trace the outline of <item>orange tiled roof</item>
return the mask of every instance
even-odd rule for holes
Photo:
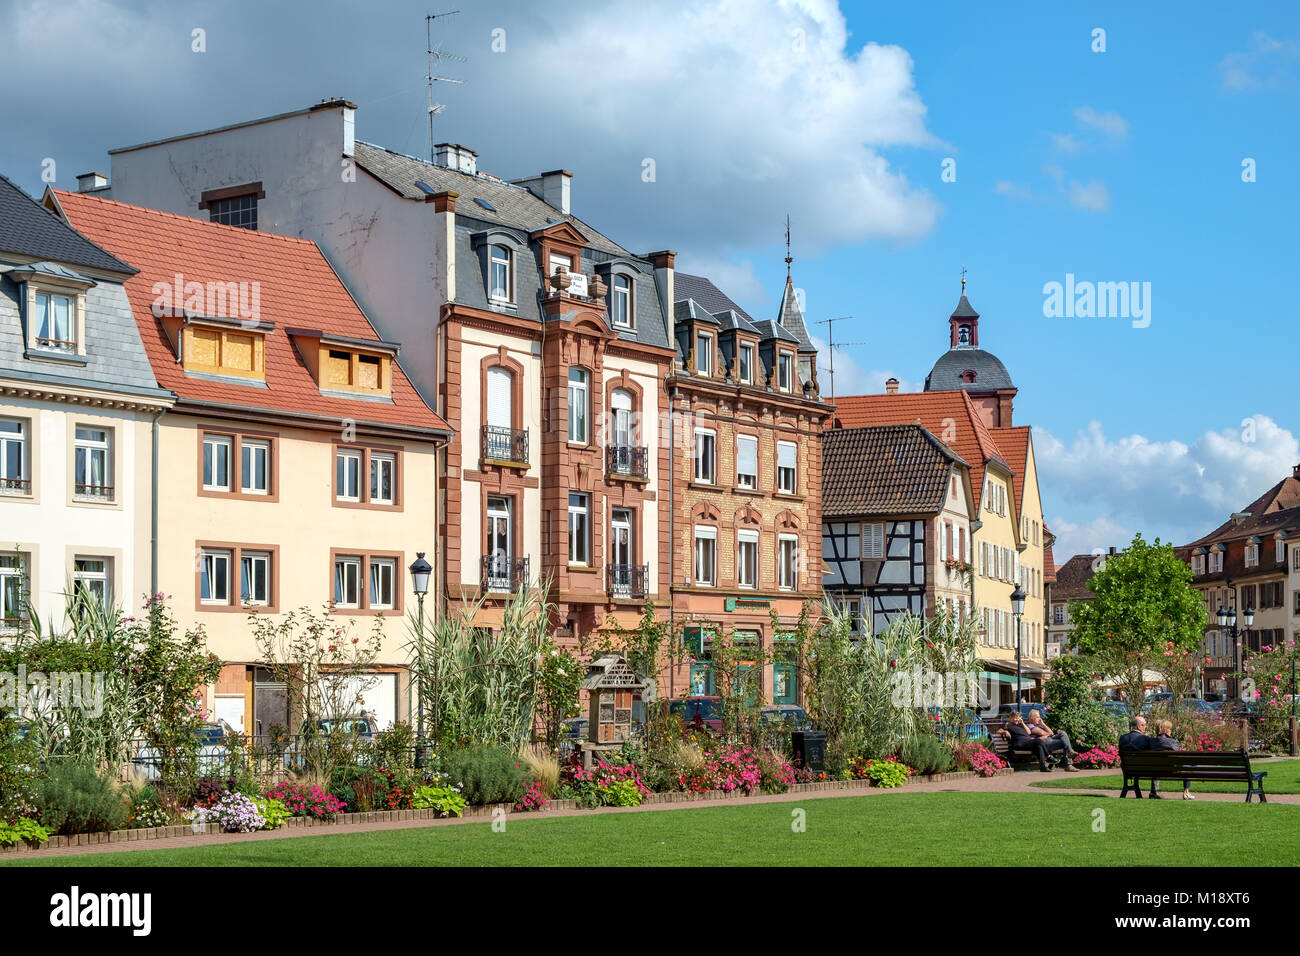
[[[991,436],[1006,460],[1011,466],[1013,478],[1013,489],[1015,496],[1017,514],[1021,513],[1023,509],[1024,481],[1026,470],[1031,429],[1027,425],[990,429]]]
[[[141,271],[124,284],[158,384],[175,392],[181,399],[261,410],[278,411],[420,429],[451,431],[445,421],[426,405],[395,361],[392,366],[391,403],[323,394],[285,330],[291,327],[318,330],[326,334],[378,342],[378,335],[314,242],[213,223],[92,196],[58,190],[53,195],[72,226],[85,236]],[[153,315],[154,283],[173,285],[178,273],[184,282],[258,282],[260,317],[276,327],[266,335],[266,387],[185,374],[162,323]]]
[[[930,392],[883,394],[836,397],[836,410],[832,419],[832,427],[854,428],[879,425],[919,423],[941,440],[951,437],[946,443],[969,465],[972,487],[976,496],[977,515],[982,504],[984,473],[989,462],[996,462],[1011,471],[1011,466],[1001,451],[968,395],[963,391],[934,391]]]

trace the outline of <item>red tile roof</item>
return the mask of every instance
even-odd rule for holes
[[[124,284],[158,383],[186,400],[261,410],[418,429],[451,431],[445,421],[429,408],[394,361],[392,374],[391,403],[322,393],[285,330],[304,327],[331,335],[378,342],[378,335],[314,242],[213,223],[91,196],[56,189],[55,199],[72,226],[85,236],[141,271]],[[173,285],[179,273],[183,282],[258,282],[260,318],[276,327],[266,335],[266,387],[185,374],[163,325],[152,313],[155,282]]]
[[[1017,514],[1021,514],[1023,510],[1024,480],[1026,469],[1031,429],[1028,425],[1011,427],[990,429],[990,435],[1012,469],[1014,495]]]
[[[883,394],[837,397],[832,427],[854,428],[879,425],[919,423],[948,445],[969,465],[972,487],[976,496],[977,511],[981,507],[985,468],[992,461],[1009,470],[1013,470],[965,391],[934,391],[930,392]]]

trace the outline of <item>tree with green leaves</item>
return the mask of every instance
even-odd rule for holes
[[[1159,538],[1148,544],[1139,532],[1123,553],[1104,557],[1087,585],[1095,598],[1070,602],[1069,613],[1075,627],[1070,640],[1080,651],[1097,655],[1121,680],[1131,707],[1140,708],[1145,693],[1144,672],[1148,668],[1162,670],[1168,653],[1188,653],[1201,643],[1207,618],[1202,596],[1191,587],[1191,568],[1176,556],[1171,545],[1161,543]]]

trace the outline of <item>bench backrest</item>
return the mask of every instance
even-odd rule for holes
[[[1214,779],[1237,780],[1250,773],[1249,756],[1245,751],[1126,751],[1120,753],[1122,769],[1127,776],[1146,777],[1160,775],[1184,776],[1193,775],[1202,779]]]

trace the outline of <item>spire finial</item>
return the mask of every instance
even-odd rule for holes
[[[961,270],[961,292],[964,297],[964,293],[966,282],[966,276],[967,270],[964,265]]]
[[[791,277],[791,269],[792,257],[790,251],[791,244],[790,233],[790,218],[787,213],[785,231],[785,240],[787,252],[785,259],[787,266],[787,277]]]

